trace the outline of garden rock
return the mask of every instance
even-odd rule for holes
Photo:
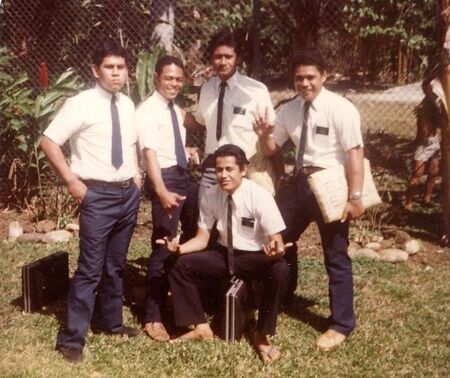
[[[22,226],[24,234],[29,233],[35,233],[35,229],[34,225],[30,222],[25,222],[27,223],[22,224]]]
[[[42,220],[44,221],[39,221],[35,226],[36,232],[41,233],[47,233],[51,231],[56,229],[56,223],[50,220]]]
[[[378,242],[369,242],[363,247],[369,249],[376,251],[378,251],[382,249],[382,247],[380,243]]]
[[[387,238],[389,239],[385,239],[381,241],[380,240],[381,249],[387,249],[393,247],[395,244],[395,240],[392,238]]]
[[[380,259],[380,257],[376,251],[372,249],[368,248],[363,248],[359,249],[355,249],[349,250],[349,254],[350,258],[361,257],[378,260]]]
[[[78,232],[80,228],[78,224],[72,223],[70,223],[65,226],[65,228],[66,230],[74,232]]]
[[[409,255],[417,254],[421,249],[421,245],[419,241],[416,239],[412,239],[404,243],[404,248]]]
[[[74,235],[70,232],[66,230],[55,230],[57,231],[52,231],[48,232],[44,235],[42,240],[44,243],[65,242],[69,241],[73,236]]]
[[[9,224],[9,228],[8,239],[10,241],[16,241],[16,240],[19,236],[23,235],[23,229],[20,225],[18,221],[13,221]]]
[[[20,236],[16,239],[17,242],[24,243],[30,242],[33,243],[42,242],[42,240],[44,236],[45,235],[40,233],[36,233],[32,232],[34,233],[26,233]]]
[[[389,248],[387,249],[383,249],[380,251],[378,253],[382,261],[393,262],[391,263],[402,262],[407,261],[409,256],[407,252],[403,250],[394,248]]]

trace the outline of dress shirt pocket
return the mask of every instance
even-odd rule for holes
[[[329,147],[330,128],[327,126],[315,125],[313,131],[313,138],[315,147],[320,149],[324,149]]]
[[[255,219],[253,218],[242,217],[239,226],[241,235],[245,238],[252,239],[253,239],[254,233],[255,223]]]

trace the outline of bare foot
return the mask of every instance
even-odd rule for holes
[[[213,340],[213,333],[208,323],[202,323],[195,326],[194,329],[186,333],[175,339],[170,340],[170,343],[174,344],[175,343],[187,341],[204,340]]]
[[[268,341],[266,335],[263,335],[260,331],[256,330],[253,334],[252,338],[252,342],[259,356],[264,363],[271,363],[280,358],[282,353],[272,344]]]

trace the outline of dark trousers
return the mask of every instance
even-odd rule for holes
[[[284,242],[294,242],[294,247],[289,248],[286,252],[285,258],[290,268],[290,276],[287,293],[286,302],[292,300],[297,284],[298,266],[296,241],[312,221],[317,222],[320,234],[324,256],[324,261],[329,280],[329,296],[331,312],[330,327],[343,334],[349,335],[355,327],[356,321],[353,306],[353,281],[351,261],[347,253],[348,242],[349,222],[342,223],[338,221],[326,224],[324,222],[314,195],[311,191],[305,176],[298,174],[294,180],[277,193],[277,203],[287,227],[283,234]]]
[[[228,274],[226,255],[226,248],[218,247],[211,250],[180,256],[169,274],[170,287],[172,292],[176,325],[183,326],[196,325],[207,321],[203,310],[199,286],[198,284],[212,279],[226,278]],[[245,280],[255,280],[263,282],[263,289],[258,314],[257,329],[267,335],[275,335],[277,317],[286,291],[289,268],[283,259],[275,260],[269,257],[262,252],[253,252],[235,251],[235,272],[236,276]]]
[[[147,272],[147,290],[144,322],[161,322],[162,318],[161,313],[164,308],[169,288],[167,274],[174,262],[174,255],[169,252],[163,245],[156,244],[156,240],[165,237],[172,238],[177,236],[178,222],[180,222],[182,232],[180,242],[183,242],[195,236],[197,228],[198,210],[198,193],[197,186],[193,181],[188,171],[177,167],[173,167],[162,170],[162,176],[165,186],[169,191],[177,193],[186,197],[184,201],[180,202],[180,206],[171,213],[171,219],[163,208],[158,196],[150,186],[147,180],[146,184],[149,190],[152,207],[152,218],[153,228],[151,240],[152,253],[150,255]]]
[[[123,284],[123,275],[129,243],[135,226],[139,207],[140,191],[133,183],[128,188],[94,187],[89,187],[80,207],[80,252],[77,268],[72,279],[68,296],[67,311],[67,322],[65,328],[61,328],[58,334],[56,347],[62,346],[82,350],[85,343],[85,338],[94,309],[94,303],[98,312],[96,316],[96,327],[104,331],[113,332],[120,330],[122,326]]]

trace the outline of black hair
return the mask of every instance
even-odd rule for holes
[[[237,145],[229,144],[225,144],[217,149],[214,154],[214,160],[215,162],[218,157],[235,157],[236,162],[239,166],[241,170],[243,169],[245,165],[249,164],[244,151],[239,147]]]
[[[94,51],[92,57],[92,63],[98,67],[102,64],[104,58],[108,56],[116,56],[121,57],[125,59],[125,63],[127,63],[127,53],[124,47],[123,47],[117,42],[112,40],[108,40],[101,43]]]
[[[228,29],[222,29],[213,36],[210,41],[207,49],[208,57],[211,58],[215,50],[220,46],[225,46],[232,47],[236,53],[238,57],[240,56],[242,51],[241,49],[241,45],[238,38],[236,34]]]
[[[327,69],[327,65],[325,60],[321,54],[317,50],[313,49],[304,49],[297,52],[293,55],[291,66],[291,74],[293,74],[298,66],[302,65],[315,66],[322,75]]]
[[[159,58],[155,66],[155,72],[158,76],[159,75],[161,74],[163,69],[165,66],[173,64],[177,66],[183,70],[184,73],[184,66],[182,62],[178,57],[167,55],[164,56],[160,58]]]

